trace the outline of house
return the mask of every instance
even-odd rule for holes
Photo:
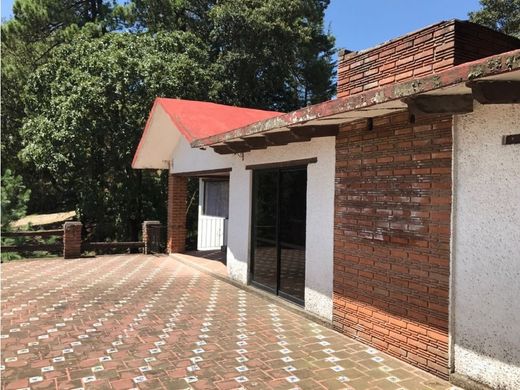
[[[442,22],[361,52],[339,53],[338,98],[288,113],[252,110],[209,103],[157,98],[133,162],[135,169],[168,169],[170,173],[168,204],[168,252],[183,252],[185,239],[186,182],[189,176],[201,177],[202,199],[201,215],[207,242],[198,242],[201,249],[226,245],[228,276],[239,282],[251,284],[292,301],[328,321],[338,331],[453,382],[477,383],[496,388],[520,389],[520,53],[520,41],[471,23],[458,20]]]

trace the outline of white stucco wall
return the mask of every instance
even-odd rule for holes
[[[210,148],[203,150],[197,149],[193,149],[185,138],[181,137],[176,147],[173,152],[171,173],[192,172],[206,170],[227,168],[231,168],[239,164],[239,160],[237,156],[231,155],[220,155],[216,153]]]
[[[520,389],[520,145],[502,145],[502,136],[520,133],[520,105],[479,105],[475,102],[474,113],[454,117],[454,185],[452,261],[452,305],[451,310],[453,353],[453,361],[455,372],[492,387],[503,389]]]
[[[176,147],[181,139],[186,140],[176,128],[168,114],[160,104],[154,103],[154,107],[151,111],[155,113],[150,116],[140,142],[132,165],[134,169],[168,169],[168,165],[170,160],[170,156],[172,148]]]
[[[247,284],[249,275],[252,184],[252,171],[244,169],[246,165],[279,162],[317,157],[317,163],[308,165],[307,188],[306,274],[305,301],[305,309],[328,320],[332,320],[333,246],[334,188],[335,164],[335,137],[314,138],[309,142],[297,143],[252,151],[243,155],[219,155],[210,148],[203,151],[191,149],[186,141],[182,140],[174,152],[172,173],[176,173],[223,168],[232,168],[230,175],[228,241],[227,263],[229,276],[234,279]]]

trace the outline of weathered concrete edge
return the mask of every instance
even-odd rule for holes
[[[198,148],[243,137],[296,125],[300,125],[308,121],[334,115],[366,108],[420,94],[429,92],[446,87],[463,84],[470,81],[514,71],[520,70],[520,49],[498,54],[474,61],[465,63],[435,74],[394,84],[389,85],[353,95],[335,99],[309,106],[298,110],[210,137],[195,140],[190,144],[194,148]]]
[[[458,373],[451,373],[449,377],[449,381],[456,386],[460,387],[466,390],[493,390],[492,388],[468,378],[468,377]]]
[[[218,274],[202,266],[197,265],[178,257],[173,253],[168,256],[185,265],[202,272],[227,283],[243,290],[254,294],[268,301],[282,305],[286,309],[294,313],[302,316],[323,326],[333,330],[332,323],[321,317],[312,313],[306,311],[302,308],[290,302],[250,285],[246,285],[233,280],[229,277]]]

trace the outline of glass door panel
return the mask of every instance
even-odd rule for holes
[[[278,247],[277,242],[278,228],[277,230],[278,206],[277,198],[278,196],[278,171],[256,171],[254,175],[253,228],[252,242],[253,248],[253,278],[254,282],[258,283],[271,290],[276,291],[277,287]]]
[[[295,167],[253,171],[253,204],[252,227],[252,282],[292,301],[304,305],[305,273],[306,200],[307,174],[306,167]]]
[[[280,266],[280,279],[279,288],[280,294],[289,299],[298,301],[303,305],[305,282],[305,246],[306,224],[306,200],[307,174],[306,169],[296,169],[292,170],[282,170],[280,173],[280,186],[279,207],[280,211],[279,224]]]

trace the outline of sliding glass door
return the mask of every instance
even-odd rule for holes
[[[254,192],[253,197],[254,201],[253,210],[253,258],[253,281],[267,289],[276,292],[278,284],[277,280],[278,274],[278,175],[277,171],[266,170],[254,171]]]
[[[291,167],[285,168],[258,170],[253,171],[252,257],[252,282],[256,285],[295,302],[303,305],[305,281],[305,244],[306,222],[306,197],[307,175],[306,167]]]

